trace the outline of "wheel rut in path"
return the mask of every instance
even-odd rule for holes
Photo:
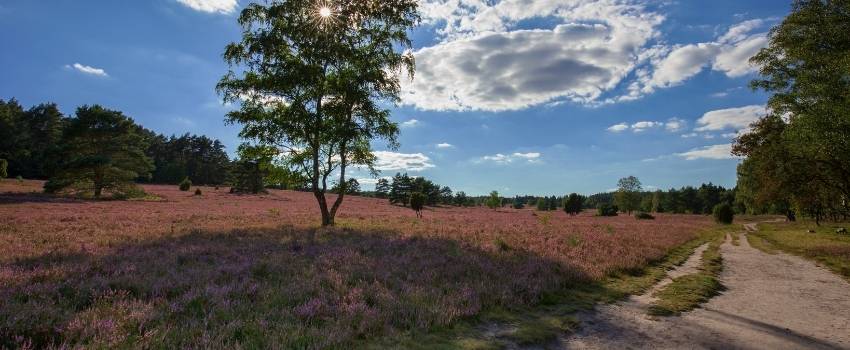
[[[850,349],[850,284],[839,276],[802,258],[782,253],[773,255],[762,252],[750,246],[744,231],[739,246],[732,245],[729,236],[721,247],[725,267],[720,277],[727,290],[698,309],[673,317],[651,317],[645,311],[653,299],[651,295],[659,286],[641,296],[634,296],[623,302],[598,306],[595,310],[581,314],[582,328],[574,334],[561,340],[557,347],[567,349]],[[671,277],[688,274],[694,263],[699,266],[701,253],[705,246],[701,246],[683,266],[671,271]],[[757,230],[755,224],[749,224],[745,227],[748,232]],[[667,279],[659,284],[669,283]]]

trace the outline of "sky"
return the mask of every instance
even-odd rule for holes
[[[612,190],[620,177],[637,176],[648,190],[713,183],[733,188],[736,180],[735,167],[740,161],[729,153],[734,137],[765,112],[766,94],[748,88],[757,71],[747,60],[767,43],[767,32],[790,11],[790,1],[772,0],[660,1],[620,0],[421,0],[422,24],[410,31],[417,68],[414,78],[404,79],[400,105],[392,107],[392,119],[401,126],[400,147],[393,151],[378,141],[374,145],[382,177],[404,171],[474,195],[496,190],[505,196],[528,194],[561,195],[572,192],[588,194]],[[221,57],[225,46],[241,37],[236,17],[249,0],[150,0],[146,1],[4,0],[0,4],[0,99],[16,98],[25,106],[54,101],[67,116],[83,104],[98,104],[122,111],[147,128],[163,134],[203,134],[221,140],[232,154],[240,143],[238,125],[224,125],[224,113],[238,106],[223,104],[213,87],[229,68]],[[367,190],[376,181],[363,171],[354,173]]]

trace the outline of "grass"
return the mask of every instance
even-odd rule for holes
[[[779,250],[815,261],[850,281],[850,234],[839,234],[835,232],[837,228],[850,226],[846,223],[826,224],[818,227],[811,222],[803,221],[792,223],[765,223],[759,225],[759,230],[748,234],[750,244],[757,248],[770,253]],[[808,230],[814,230],[814,233],[809,233]]]
[[[665,277],[668,271],[684,263],[699,246],[711,240],[714,249],[709,248],[702,256],[710,262],[704,268],[717,273],[721,267],[718,247],[728,227],[703,230],[695,239],[672,249],[663,257],[641,268],[625,269],[612,274],[597,282],[577,283],[557,293],[545,295],[537,306],[517,308],[495,308],[485,311],[478,317],[459,322],[453,326],[426,333],[411,333],[382,339],[365,347],[371,349],[382,349],[386,348],[430,350],[439,349],[502,349],[524,347],[543,347],[554,342],[560,337],[566,336],[580,328],[580,323],[574,316],[576,312],[592,309],[596,305],[618,302],[631,295],[643,293]]]
[[[719,275],[723,268],[720,247],[726,236],[728,228],[721,228],[709,232],[710,242],[708,247],[702,254],[699,272],[679,277],[675,279],[668,285],[654,294],[657,299],[649,308],[649,314],[659,316],[667,316],[678,315],[696,308],[721,292],[724,288],[719,279]],[[736,235],[732,231],[733,243]]]

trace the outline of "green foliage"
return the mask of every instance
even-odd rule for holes
[[[231,186],[231,193],[255,194],[264,193],[266,192],[263,179],[264,172],[261,169],[259,162],[244,159],[236,162],[233,169],[233,182]]]
[[[511,205],[513,209],[523,209],[525,204],[523,200],[517,196],[513,201]]]
[[[564,210],[567,214],[571,215],[575,215],[581,213],[582,209],[585,199],[585,197],[576,193],[572,193],[568,195],[564,201]]]
[[[349,178],[344,184],[344,186],[340,186],[338,183],[334,183],[334,185],[330,191],[332,193],[344,193],[347,195],[358,195],[361,191],[359,183],[355,178]]]
[[[413,77],[414,56],[403,51],[412,47],[407,32],[419,22],[418,0],[392,0],[377,2],[341,2],[333,5],[333,18],[323,18],[318,15],[315,1],[274,1],[263,3],[251,3],[242,10],[238,20],[243,29],[241,41],[229,44],[223,56],[232,69],[220,81],[217,88],[227,102],[241,102],[241,109],[227,113],[227,122],[242,125],[241,137],[261,145],[287,149],[283,159],[308,179],[321,211],[323,225],[331,225],[344,196],[339,196],[330,208],[325,197],[327,177],[336,171],[340,174],[338,183],[345,183],[345,170],[350,165],[360,165],[372,169],[376,159],[371,149],[372,139],[384,139],[393,147],[397,146],[398,126],[389,119],[390,111],[384,106],[399,100],[400,78],[403,74]]]
[[[377,198],[388,198],[390,191],[390,186],[389,181],[385,178],[380,178],[377,182],[375,188],[375,194]]]
[[[760,67],[760,77],[750,83],[752,87],[770,93],[767,115],[752,126],[750,132],[738,138],[733,148],[733,153],[747,158],[738,167],[738,180],[743,202],[752,211],[783,210],[790,220],[798,214],[814,217],[818,224],[822,218],[840,219],[850,213],[850,206],[845,205],[850,193],[850,145],[846,140],[850,130],[850,89],[850,66],[847,59],[850,55],[850,1],[794,0],[790,14],[770,32],[768,45],[750,59],[753,64]]]
[[[218,185],[226,182],[230,174],[230,160],[223,144],[218,140],[214,140],[204,136],[185,134],[179,137],[173,136],[169,137],[144,129],[143,132],[149,144],[146,154],[152,159],[156,169],[151,174],[150,179],[141,179],[154,183],[164,183],[175,184],[187,177],[192,178],[195,184]]]
[[[419,192],[413,192],[410,196],[409,203],[411,208],[416,212],[417,216],[421,218],[422,216],[421,212],[425,204],[427,199],[425,195]]]
[[[0,159],[0,179],[4,179],[9,176],[8,175],[7,168],[8,170],[8,161],[5,159]]]
[[[75,117],[68,119],[63,140],[63,156],[62,169],[45,184],[45,191],[53,193],[68,189],[83,194],[90,194],[95,198],[100,198],[103,192],[121,193],[128,183],[152,170],[153,166],[144,153],[146,146],[143,136],[139,133],[140,127],[120,112],[93,105],[78,108]]]
[[[0,157],[8,161],[7,176],[20,176],[31,179],[45,179],[51,177],[58,171],[62,160],[60,155],[63,129],[65,125],[64,119],[56,104],[50,103],[34,106],[25,111],[15,99],[7,101],[0,100]]]
[[[644,212],[639,212],[635,214],[635,218],[639,220],[654,220],[655,218],[654,216],[648,213]]]
[[[619,209],[616,205],[600,204],[598,208],[597,209],[597,216],[617,216],[619,211]]]
[[[489,195],[485,203],[488,208],[492,209],[496,209],[502,206],[502,199],[499,195],[497,191],[492,191]]]
[[[186,177],[179,183],[179,187],[180,191],[189,191],[192,185],[192,181],[187,177]]]
[[[615,204],[622,210],[629,214],[633,211],[639,209],[641,204],[641,196],[642,186],[640,181],[634,176],[630,176],[625,178],[621,178],[618,182],[618,189],[615,195],[614,200]]]
[[[723,203],[716,205],[713,209],[713,215],[716,222],[724,224],[732,224],[734,217],[734,212],[731,205],[727,203]]]

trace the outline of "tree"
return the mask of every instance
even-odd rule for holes
[[[179,190],[182,191],[189,191],[192,185],[192,181],[188,178],[190,177],[186,177],[180,182],[179,186]]]
[[[8,165],[8,161],[5,159],[0,158],[0,180],[4,179],[9,176],[8,175],[7,169]]]
[[[488,208],[492,209],[496,209],[502,206],[502,200],[497,191],[492,191],[489,195],[485,203]]]
[[[518,196],[516,196],[513,201],[512,204],[512,208],[517,209],[523,209],[525,204],[523,199]]]
[[[453,200],[452,192],[451,188],[447,186],[443,186],[440,190],[439,192],[440,198],[440,203],[447,205],[451,205]]]
[[[727,203],[722,203],[713,207],[713,215],[716,222],[724,224],[732,224],[734,216],[734,212],[731,205]]]
[[[413,192],[410,196],[409,201],[411,209],[415,211],[418,218],[422,218],[422,210],[424,207],[426,200],[426,196],[419,192]]]
[[[620,210],[626,211],[630,215],[632,211],[639,209],[641,202],[641,196],[642,186],[639,180],[633,176],[622,178],[618,181],[618,189],[615,195],[615,202]]]
[[[567,196],[564,202],[564,210],[567,214],[572,215],[576,215],[581,213],[583,204],[586,197],[580,195],[576,193],[572,193]]]
[[[335,184],[333,188],[329,192],[338,194],[343,193],[347,195],[356,195],[360,193],[361,189],[358,181],[353,178],[349,178],[343,186],[339,186],[339,184]]]
[[[536,209],[539,211],[548,211],[549,209],[549,205],[546,197],[538,197],[536,203]]]
[[[742,185],[742,198],[752,199],[755,207],[792,208],[801,211],[818,213],[823,210],[846,216],[850,209],[850,145],[847,139],[850,129],[850,71],[847,58],[850,54],[850,1],[794,0],[790,14],[769,32],[769,44],[750,59],[759,69],[760,77],[751,82],[751,87],[770,93],[767,115],[736,141],[733,153],[747,157],[739,168],[739,181]],[[786,214],[791,218],[793,213],[789,210]]]
[[[464,191],[460,191],[456,193],[455,194],[454,199],[453,201],[455,206],[471,206],[475,203],[471,203],[471,199],[466,195]]]
[[[391,204],[400,204],[407,206],[409,201],[410,193],[412,193],[413,185],[412,179],[405,173],[404,175],[397,173],[393,178],[389,194],[389,200]]]
[[[387,198],[389,194],[390,189],[390,185],[388,180],[384,178],[382,178],[377,181],[375,188],[376,196],[378,198]]]
[[[241,109],[228,113],[227,122],[243,125],[240,136],[258,143],[283,149],[287,161],[302,172],[309,179],[321,213],[322,225],[333,225],[336,213],[345,198],[341,193],[330,207],[325,197],[328,177],[336,171],[339,175],[338,183],[345,183],[346,170],[351,165],[365,166],[375,173],[373,166],[376,159],[371,150],[371,140],[384,139],[393,147],[397,147],[398,126],[390,120],[384,101],[393,103],[399,100],[401,72],[413,77],[414,56],[400,51],[412,47],[407,33],[419,20],[417,0],[356,1],[335,3],[333,8],[318,8],[315,1],[301,0],[273,0],[266,4],[250,3],[241,13],[237,22],[244,28],[242,40],[227,46],[223,57],[231,67],[238,67],[238,74],[232,69],[222,78],[217,87],[227,101],[241,101]]]
[[[146,145],[137,125],[122,113],[94,105],[77,108],[75,117],[68,120],[68,124],[63,136],[63,158],[62,169],[45,184],[45,190],[52,193],[71,188],[79,192],[91,193],[96,198],[100,198],[104,190],[109,191],[116,195],[125,194],[133,188],[132,181],[139,176],[147,174],[153,167],[151,160],[144,155]]]

